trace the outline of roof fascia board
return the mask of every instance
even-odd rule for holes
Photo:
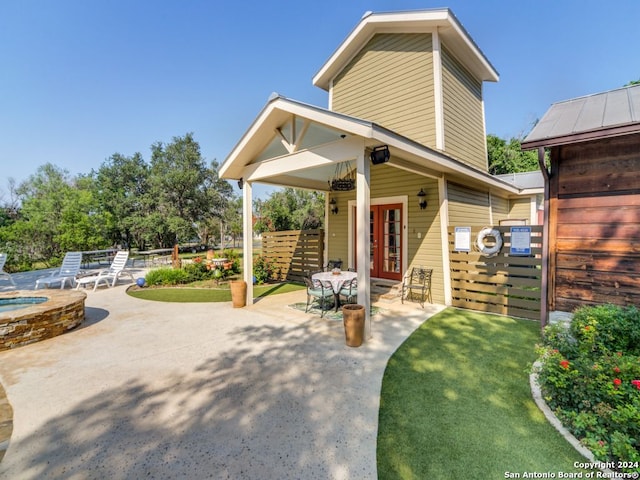
[[[451,158],[437,151],[411,141],[407,141],[405,138],[374,124],[373,131],[373,138],[381,143],[400,149],[405,153],[416,158],[431,161],[441,168],[443,172],[460,176],[461,175],[492,187],[500,189],[508,193],[519,193],[520,189],[507,182],[476,169],[466,164]]]
[[[640,133],[640,124],[636,123],[635,124],[620,126],[573,134],[554,137],[543,138],[521,143],[521,150],[530,150],[542,147],[552,147],[570,144],[595,140],[603,138],[609,138],[629,134]]]
[[[370,122],[359,121],[347,116],[278,96],[270,100],[262,110],[220,167],[220,178],[234,178],[239,177],[237,172],[232,172],[234,165],[253,138],[266,124],[272,116],[279,112],[288,115],[294,115],[329,126],[338,130],[342,130],[348,133],[370,139],[372,127]]]

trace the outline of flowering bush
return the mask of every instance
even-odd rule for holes
[[[589,448],[599,461],[640,463],[640,312],[634,307],[605,306],[585,307],[577,310],[569,327],[558,324],[546,327],[542,344],[538,350],[542,366],[538,377],[545,400],[565,426]],[[636,467],[622,471],[636,472]]]
[[[275,268],[274,264],[271,260],[264,256],[258,256],[254,258],[253,265],[253,274],[258,284],[262,284],[273,276]]]

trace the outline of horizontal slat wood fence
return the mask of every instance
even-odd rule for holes
[[[313,230],[303,230],[272,232],[263,232],[262,237],[262,254],[275,264],[275,276],[277,280],[285,280],[303,282],[303,278],[306,273],[323,270],[323,259],[324,231],[320,229]]]
[[[481,254],[472,247],[472,252],[463,252],[455,251],[455,227],[448,227],[449,238],[450,262],[452,289],[452,305],[457,307],[538,320],[540,319],[541,303],[541,280],[542,226],[531,226],[531,256],[510,256],[511,238],[511,227],[507,226],[493,227],[502,233],[503,246],[496,257],[489,258]],[[479,232],[483,227],[471,227],[471,238],[473,245]]]

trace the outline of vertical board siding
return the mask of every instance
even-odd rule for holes
[[[580,306],[606,303],[640,306],[640,135],[625,136],[552,148],[552,161],[557,173],[551,183],[551,219],[552,287],[551,307],[561,311],[571,311]]]
[[[442,55],[443,99],[445,140],[445,152],[453,157],[470,164],[484,171],[488,171],[488,163],[486,151],[486,138],[484,128],[484,116],[482,100],[482,83],[474,78],[443,46]]]
[[[275,276],[277,280],[285,280],[303,282],[303,277],[307,272],[320,271],[323,266],[323,254],[324,234],[323,230],[318,229],[314,230],[305,230],[270,232],[263,232],[262,237],[262,254],[275,264]]]
[[[510,227],[492,227],[500,231],[504,243],[497,256],[491,258],[481,255],[478,251],[466,252],[455,252],[454,226],[448,228],[452,292],[452,306],[537,320],[539,320],[541,312],[541,280],[542,226],[531,226],[531,256],[509,256],[511,242]],[[476,239],[481,227],[472,227],[472,242]]]
[[[375,122],[402,135],[428,146],[435,146],[435,108],[433,74],[432,35],[428,34],[377,34],[369,42],[342,71],[334,80],[332,91],[332,110]]]

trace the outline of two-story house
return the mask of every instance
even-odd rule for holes
[[[432,297],[436,303],[451,304],[448,225],[496,225],[502,220],[514,218],[537,224],[536,190],[526,190],[488,174],[483,95],[483,82],[498,82],[498,73],[449,8],[418,11],[366,14],[315,75],[313,85],[328,91],[328,108],[313,106],[274,94],[220,167],[221,178],[242,180],[244,204],[244,273],[248,286],[247,298],[252,299],[251,278],[252,239],[251,224],[252,186],[254,182],[326,191],[325,257],[339,258],[358,271],[358,301],[369,312],[371,278],[398,280],[414,264],[433,268]],[[332,185],[337,176],[348,181]]]

